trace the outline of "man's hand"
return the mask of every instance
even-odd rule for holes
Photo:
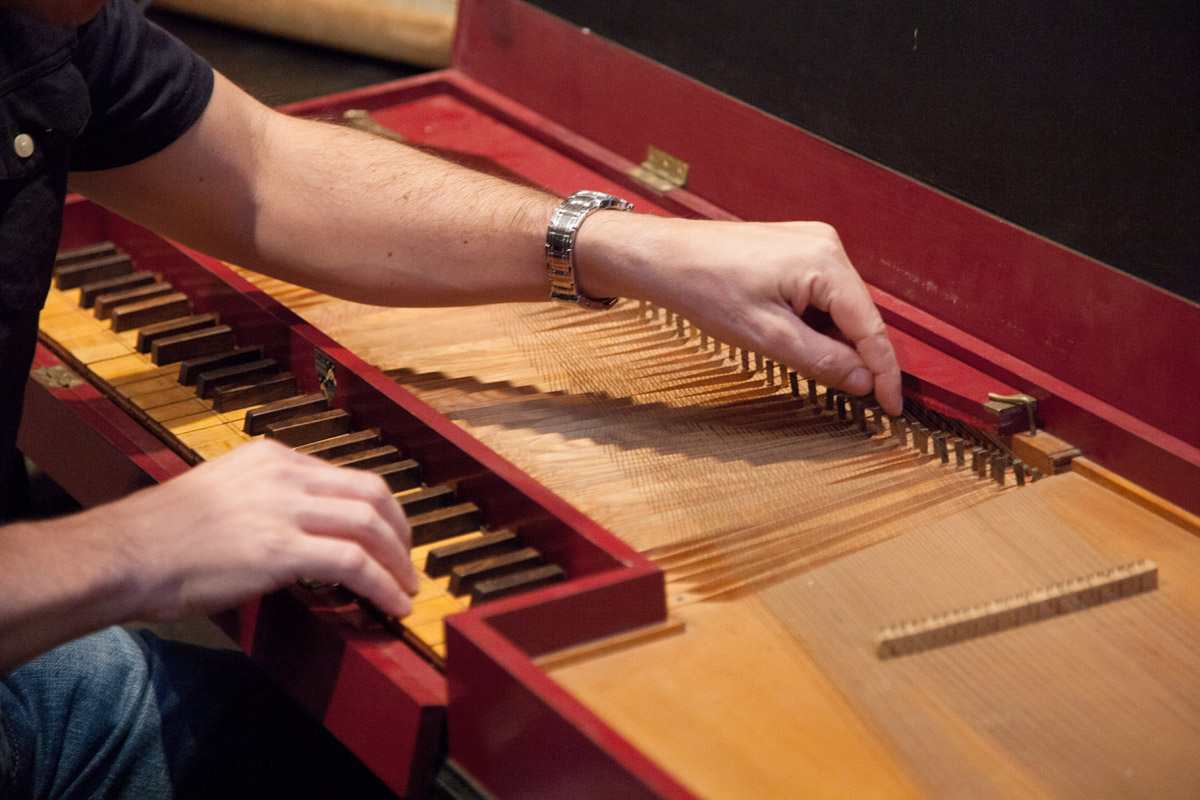
[[[101,514],[114,545],[123,551],[140,600],[139,619],[158,619],[218,611],[304,578],[341,583],[394,616],[406,614],[412,608],[409,595],[418,591],[417,577],[407,557],[412,533],[400,507],[381,478],[368,472],[336,468],[315,458],[299,455],[269,440],[247,444],[227,456],[201,465],[180,477],[93,513]]]
[[[544,250],[547,225],[558,201],[552,196],[458,167],[409,147],[336,126],[286,117],[268,110],[218,74],[213,99],[199,122],[171,146],[140,162],[104,172],[74,174],[72,186],[119,213],[206,253],[285,280],[356,301],[383,305],[428,306],[545,300],[548,295]],[[759,353],[818,380],[856,394],[873,392],[889,414],[901,411],[899,370],[881,319],[832,228],[820,223],[738,223],[668,219],[606,210],[590,216],[580,229],[577,245],[578,280],[585,295],[646,299],[683,314],[711,335]],[[811,330],[798,317],[809,306],[828,312],[850,345]]]
[[[900,370],[882,320],[862,280],[852,266],[834,229],[825,224],[812,222],[750,223],[674,220],[609,211],[593,214],[581,228],[578,243],[579,277],[586,295],[642,297],[680,313],[708,334],[794,368],[802,375],[858,395],[873,393],[885,412],[898,415],[902,409]],[[845,342],[814,331],[799,316],[809,307],[829,313]]]
[[[342,583],[389,614],[405,615],[419,583],[408,557],[412,531],[384,481],[371,473],[337,468],[312,457],[299,455],[271,441],[246,444],[229,455],[204,464],[171,481],[77,515],[39,523],[22,523],[0,528],[0,554],[6,563],[0,582],[0,672],[70,639],[109,625],[138,619],[159,620],[219,611],[304,578]]]

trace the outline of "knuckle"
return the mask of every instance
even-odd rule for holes
[[[812,371],[815,376],[830,382],[835,382],[847,374],[847,370],[835,353],[831,352],[827,352],[818,358],[812,365]]]
[[[348,545],[340,551],[337,560],[337,565],[343,574],[360,574],[367,570],[370,560],[366,552],[358,546]]]

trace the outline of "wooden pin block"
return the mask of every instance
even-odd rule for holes
[[[288,371],[267,376],[250,384],[228,385],[217,387],[213,394],[213,409],[218,412],[229,412],[295,396],[298,392],[295,377]]]
[[[472,606],[553,584],[565,579],[565,572],[557,564],[545,564],[499,577],[481,580],[476,582],[471,592],[471,602]]]
[[[1029,467],[1038,469],[1040,473],[1048,475],[1058,474],[1070,470],[1073,459],[1081,455],[1081,451],[1067,442],[1040,430],[1035,436],[1024,433],[1012,435],[1012,447],[1014,456],[1025,462]]]
[[[273,438],[289,446],[296,447],[349,433],[351,428],[351,419],[349,413],[341,409],[334,409],[305,417],[274,423],[267,426],[265,433],[268,438]]]
[[[197,394],[202,398],[208,398],[212,397],[216,389],[221,386],[253,384],[256,380],[275,374],[279,371],[277,362],[273,359],[268,358],[241,364],[212,370],[199,374],[196,384]]]
[[[157,282],[138,286],[133,288],[96,295],[93,306],[93,312],[96,318],[101,320],[111,318],[115,310],[120,307],[171,294],[175,291],[170,284],[162,282]]]
[[[482,522],[482,517],[478,507],[473,503],[466,502],[445,507],[410,517],[409,521],[412,528],[413,546],[421,546],[479,529]]]
[[[200,330],[157,338],[152,342],[150,352],[152,362],[157,365],[164,365],[208,355],[227,352],[235,348],[236,343],[232,329],[225,325],[215,325]]]
[[[86,283],[112,278],[133,272],[132,262],[127,255],[115,253],[90,259],[83,259],[57,267],[54,272],[54,281],[56,289],[65,290],[76,288]]]
[[[211,314],[192,315],[146,326],[138,329],[137,351],[144,354],[151,352],[153,343],[159,339],[192,332],[214,326],[217,318]]]
[[[178,382],[183,385],[192,385],[196,383],[200,375],[206,372],[230,366],[261,360],[263,356],[261,350],[256,347],[244,347],[220,353],[189,358],[181,362]]]
[[[142,271],[135,271],[111,278],[86,283],[80,286],[80,307],[86,309],[93,307],[98,297],[102,295],[120,292],[156,283],[160,280],[154,273]]]
[[[918,652],[998,632],[1040,620],[1080,610],[1152,590],[1157,587],[1157,567],[1152,561],[1142,560],[1068,581],[982,604],[884,628],[876,638],[876,651],[879,658],[884,659]]]
[[[148,300],[119,307],[113,310],[111,324],[114,331],[119,332],[191,314],[190,303],[186,295],[177,292]]]
[[[512,531],[501,531],[465,541],[447,545],[431,550],[426,557],[425,571],[431,578],[449,574],[455,566],[514,551],[520,548],[520,541]]]

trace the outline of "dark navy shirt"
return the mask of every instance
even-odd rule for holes
[[[213,90],[213,73],[205,62],[164,31],[145,20],[131,0],[111,0],[94,20],[78,29],[48,26],[14,11],[0,10],[0,416],[0,487],[13,451],[25,381],[33,354],[38,315],[48,288],[52,263],[58,244],[68,171],[101,170],[134,163],[161,150],[187,131],[203,113]]]

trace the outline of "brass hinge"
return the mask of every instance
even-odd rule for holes
[[[664,193],[685,186],[688,176],[689,164],[651,145],[647,149],[647,156],[640,166],[628,171],[627,175],[658,192]]]

